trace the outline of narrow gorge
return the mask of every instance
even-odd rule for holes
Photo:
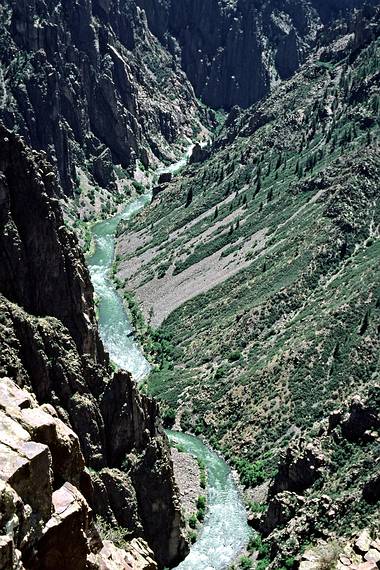
[[[0,570],[380,570],[380,150],[380,2],[371,0],[1,0],[0,5]]]

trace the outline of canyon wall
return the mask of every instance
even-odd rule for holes
[[[176,57],[192,83],[198,97],[213,108],[230,108],[235,105],[246,107],[262,98],[282,79],[289,78],[304,60],[323,32],[325,26],[345,10],[363,4],[363,0],[327,1],[322,2],[311,0],[254,0],[235,0],[230,2],[226,0],[137,0],[138,4],[145,9],[150,27],[161,41]]]
[[[92,536],[93,524],[89,506],[109,525],[121,528],[125,543],[142,538],[149,546],[152,558],[162,567],[179,561],[187,553],[187,544],[182,532],[182,518],[173,476],[168,444],[161,427],[156,403],[139,393],[129,374],[124,372],[112,373],[96,328],[91,283],[75,235],[65,227],[54,189],[56,182],[50,164],[37,153],[28,149],[18,136],[0,127],[0,216],[1,222],[0,245],[0,377],[9,379],[0,382],[5,395],[0,405],[3,410],[2,449],[5,461],[1,463],[1,480],[7,484],[4,491],[11,509],[21,509],[24,518],[30,512],[28,531],[20,526],[7,533],[5,548],[15,556],[20,556],[26,568],[69,568],[70,555],[58,564],[52,552],[67,540],[69,548],[77,548],[60,529],[71,523],[56,520],[67,501],[79,526]],[[81,534],[79,568],[84,567],[91,550],[91,537],[85,540]],[[33,500],[30,493],[44,481]],[[98,537],[94,554],[103,548]],[[3,520],[3,529],[10,528]]]
[[[78,182],[78,167],[85,169],[95,184],[112,190],[116,188],[113,163],[133,172],[137,158],[146,166],[158,159],[164,159],[173,156],[171,146],[183,142],[183,137],[192,137],[202,115],[190,83],[173,58],[150,32],[144,14],[133,1],[119,2],[104,2],[87,0],[63,2],[18,0],[14,3],[5,2],[0,10],[1,24],[0,40],[1,52],[0,75],[0,117],[8,128],[16,129],[33,148],[46,151],[50,161],[56,168],[60,185],[66,194],[71,195]]]

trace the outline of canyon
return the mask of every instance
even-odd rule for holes
[[[378,2],[315,0],[65,0],[3,1],[0,11],[0,569],[110,569],[218,568],[376,570],[380,561],[379,524],[379,262],[380,9]],[[208,477],[206,520],[201,518],[194,536],[175,478],[171,456],[178,457],[180,445],[206,462]],[[104,319],[104,292],[117,311]],[[119,325],[116,342],[110,331],[114,320]]]

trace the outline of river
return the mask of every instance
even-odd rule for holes
[[[168,431],[169,440],[181,445],[187,451],[205,462],[208,477],[207,496],[208,501],[205,520],[196,542],[191,548],[190,554],[177,568],[181,570],[226,570],[248,543],[249,532],[244,505],[232,477],[230,469],[224,460],[206,446],[199,438],[184,433]],[[92,227],[93,236],[95,243],[95,252],[88,262],[92,281],[98,302],[98,314],[100,334],[112,361],[119,367],[128,370],[137,382],[141,381],[149,374],[150,366],[138,344],[133,337],[133,328],[129,320],[128,315],[109,275],[114,256],[116,230],[120,221],[129,219],[151,201],[151,192],[147,193],[127,203],[122,212]],[[174,173],[185,165],[193,147],[192,144],[181,159],[169,167],[158,169],[157,174],[168,172]]]

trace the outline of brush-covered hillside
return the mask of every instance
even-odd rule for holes
[[[233,109],[213,145],[194,154],[195,161],[170,182],[157,187],[152,205],[129,227],[127,223],[119,232],[115,271],[145,343],[158,366],[148,381],[148,391],[160,400],[168,419],[176,415],[182,428],[203,435],[237,467],[244,485],[252,489],[272,479],[268,496],[253,524],[269,539],[265,554],[277,569],[284,557],[301,553],[303,543],[335,533],[344,536],[368,524],[375,525],[379,498],[378,461],[380,266],[380,151],[380,43],[379,10],[367,7],[349,26],[337,26],[326,41],[291,80],[283,83],[269,97],[243,113]]]

